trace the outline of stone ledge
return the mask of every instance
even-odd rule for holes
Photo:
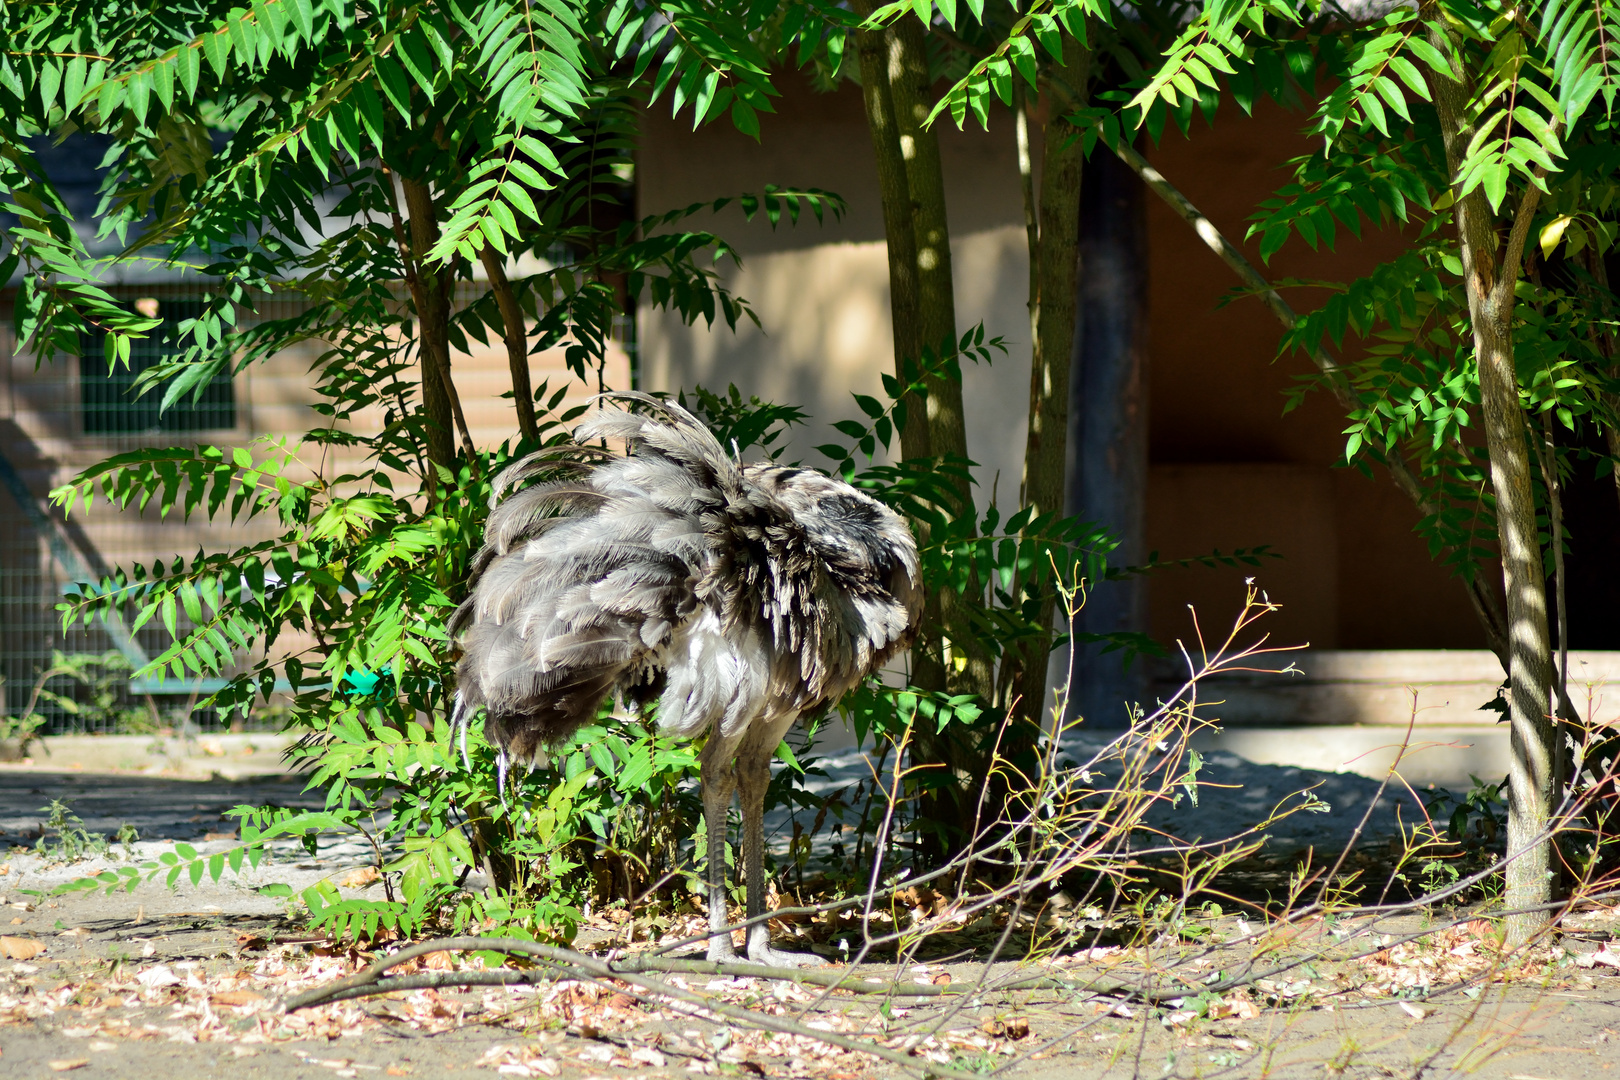
[[[1487,650],[1303,650],[1266,656],[1267,666],[1281,669],[1292,663],[1298,674],[1240,673],[1210,678],[1200,686],[1201,714],[1228,726],[1281,726],[1340,725],[1405,726],[1413,712],[1413,690],[1417,690],[1417,725],[1424,728],[1454,726],[1491,728],[1499,715],[1482,707],[1495,698],[1503,677],[1495,656]],[[1570,693],[1583,714],[1589,699],[1598,720],[1620,713],[1620,651],[1574,651],[1570,653]],[[1174,663],[1160,660],[1151,665],[1152,696],[1162,699],[1175,691],[1185,674]]]
[[[134,772],[204,779],[216,776],[226,779],[280,775],[291,773],[282,755],[295,740],[277,732],[248,734],[204,734],[189,738],[170,736],[105,736],[85,735],[51,736],[31,741],[23,755],[11,740],[0,744],[0,759],[13,769],[34,769],[42,771]]]
[[[1397,757],[1405,730],[1394,726],[1293,726],[1283,727],[1246,727],[1200,731],[1191,738],[1191,745],[1203,754],[1225,750],[1257,764],[1290,766],[1326,772],[1350,772],[1381,781]],[[1400,775],[1422,798],[1430,784],[1461,793],[1472,787],[1471,776],[1495,783],[1508,773],[1511,761],[1510,737],[1506,724],[1491,726],[1467,725],[1427,725],[1414,730],[1409,748],[1401,760]],[[1402,790],[1400,780],[1390,780],[1396,791]]]

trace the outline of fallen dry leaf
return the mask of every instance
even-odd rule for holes
[[[35,957],[46,951],[45,945],[32,939],[12,936],[0,936],[0,954],[9,959],[18,960],[27,960]]]
[[[367,865],[354,869],[339,879],[338,884],[346,888],[359,888],[379,880],[381,875],[376,867]]]
[[[427,969],[441,971],[450,971],[454,969],[454,954],[447,951],[429,953],[424,959],[424,965]]]
[[[1247,996],[1235,996],[1231,999],[1214,1003],[1209,1010],[1210,1019],[1231,1019],[1250,1020],[1259,1018],[1262,1014],[1261,1007]]]
[[[952,977],[949,972],[941,972],[933,977],[932,982],[935,985],[947,985],[951,983]]]
[[[1606,946],[1596,951],[1588,954],[1577,956],[1575,962],[1578,967],[1589,969],[1601,964],[1608,967],[1620,969],[1620,954],[1612,953]]]
[[[1004,1019],[987,1019],[981,1025],[981,1030],[994,1037],[1018,1040],[1027,1037],[1030,1031],[1028,1020],[1022,1017],[1011,1017]]]
[[[59,937],[78,937],[87,936],[93,933],[88,928],[82,927],[74,927],[58,934]]]
[[[142,985],[150,989],[155,989],[180,984],[183,980],[165,965],[158,965],[139,972],[135,975],[135,980]]]
[[[53,1071],[69,1071],[88,1066],[91,1062],[86,1057],[77,1059],[61,1059],[48,1061],[48,1067]]]
[[[215,993],[211,995],[211,999],[214,1003],[230,1006],[244,1006],[254,1004],[268,1000],[265,996],[249,990],[234,990]]]
[[[1401,1009],[1414,1019],[1420,1021],[1426,1018],[1435,1011],[1431,1008],[1423,1008],[1406,1001],[1399,1002]]]

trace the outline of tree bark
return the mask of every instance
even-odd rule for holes
[[[913,18],[903,18],[884,33],[889,55],[887,71],[898,139],[911,203],[920,344],[924,349],[956,348],[956,331],[953,277],[942,168],[937,135],[924,124],[933,104],[922,23]],[[947,688],[957,693],[973,693],[988,703],[994,695],[994,661],[971,627],[964,598],[947,593],[940,595],[941,614],[951,650],[945,673]],[[931,456],[968,458],[961,381],[943,374],[927,380],[927,414]],[[972,518],[975,508],[970,484],[964,479],[955,485],[961,512]]]
[[[900,144],[888,74],[888,45],[884,31],[857,31],[857,52],[862,80],[863,105],[876,160],[888,258],[892,335],[896,377],[903,377],[903,361],[919,359],[922,345],[916,272],[916,244],[905,163]],[[926,403],[915,395],[906,398],[906,423],[900,427],[902,454],[906,460],[923,460],[932,456]],[[871,0],[855,0],[854,11],[863,20],[871,14]]]
[[[455,457],[452,401],[453,385],[450,381],[448,335],[449,305],[446,284],[449,277],[428,267],[422,257],[438,239],[437,223],[431,195],[426,186],[416,181],[401,177],[410,232],[411,258],[413,265],[413,299],[417,308],[419,357],[424,414],[428,423],[427,440],[430,466],[451,467]],[[430,485],[437,486],[437,475],[429,477]]]
[[[914,279],[917,299],[917,346],[937,349],[947,338],[954,349],[956,330],[952,268],[941,161],[936,133],[923,125],[932,107],[923,28],[916,19],[903,18],[885,32],[884,40],[888,50],[887,69],[897,136],[910,202],[913,235]],[[966,440],[960,381],[937,375],[928,382],[927,413],[931,454],[966,456]],[[960,489],[964,498],[970,495],[965,482]]]
[[[1148,471],[1147,405],[1148,271],[1146,189],[1139,177],[1114,155],[1098,152],[1088,161],[1082,191],[1080,233],[1080,299],[1071,370],[1066,513],[1105,526],[1120,545],[1109,555],[1111,564],[1132,565],[1146,561],[1145,518]],[[1075,643],[1065,720],[1083,717],[1090,726],[1123,727],[1129,722],[1128,704],[1150,701],[1144,663],[1123,664],[1120,652],[1103,652],[1103,645]],[[1145,578],[1134,576],[1092,583],[1072,626],[1077,633],[1142,632],[1147,630]]]
[[[540,440],[527,355],[528,351],[524,316],[506,276],[500,255],[492,246],[486,245],[481,252],[482,261],[503,320],[504,333],[519,429],[522,439],[537,447]]]
[[[896,378],[906,380],[906,361],[918,362],[922,351],[917,274],[916,240],[905,158],[902,153],[889,78],[889,47],[886,31],[858,31],[857,52],[862,78],[863,103],[876,159],[885,229],[889,273],[892,335]],[[943,660],[943,619],[940,597],[931,593],[925,600],[921,626],[911,653],[911,683],[924,690],[943,691],[946,687],[946,670]],[[902,458],[910,462],[932,459],[927,402],[913,393],[905,399],[905,422],[900,428]],[[915,519],[910,523],[920,545],[928,542],[927,523]],[[871,14],[871,0],[855,0],[854,11],[863,20]]]
[[[1060,116],[1049,116],[1044,129],[1038,222],[1038,249],[1030,253],[1038,268],[1037,295],[1033,303],[1035,331],[1032,354],[1027,433],[1021,489],[1023,506],[1033,507],[1037,515],[1061,514],[1064,508],[1071,355],[1074,347],[1079,275],[1079,217],[1084,156],[1078,130]],[[1035,623],[1038,633],[1020,643],[1017,660],[1019,670],[1015,688],[1018,718],[1043,724],[1051,703],[1047,699],[1047,676],[1056,598],[1049,593],[1042,599]],[[1084,95],[1090,51],[1081,49],[1076,82]],[[1068,47],[1079,48],[1071,39]]]
[[[1520,260],[1538,190],[1530,184],[1516,215],[1499,267],[1497,223],[1481,188],[1457,200],[1454,212],[1475,348],[1506,595],[1512,761],[1509,779],[1509,812],[1505,903],[1507,943],[1517,946],[1546,927],[1546,911],[1519,911],[1551,901],[1555,877],[1551,841],[1546,835],[1556,800],[1556,730],[1551,710],[1551,652],[1542,555],[1538,536],[1528,433],[1514,366],[1512,323]],[[1465,119],[1470,90],[1463,83],[1428,72],[1441,127],[1449,171],[1454,183],[1474,131]],[[1424,10],[1430,41],[1447,56],[1456,52],[1441,15],[1430,6]]]

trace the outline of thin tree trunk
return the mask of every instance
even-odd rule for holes
[[[888,51],[887,72],[898,140],[911,206],[914,241],[914,277],[918,308],[918,346],[938,349],[945,340],[954,348],[956,332],[952,268],[941,159],[936,132],[923,125],[932,107],[923,28],[917,20],[906,17],[887,30],[884,36]],[[929,381],[927,411],[932,455],[966,456],[966,440],[960,381],[937,376]],[[968,497],[967,484],[962,485],[961,495]]]
[[[1553,693],[1558,719],[1568,725],[1578,724],[1579,718],[1568,695],[1568,626],[1567,581],[1564,551],[1564,528],[1561,483],[1558,473],[1556,442],[1549,414],[1542,413],[1542,428],[1537,446],[1551,528],[1550,541],[1553,558],[1553,589],[1557,652],[1553,673]],[[1571,749],[1555,728],[1554,799],[1562,800],[1573,764]]]
[[[1024,506],[1033,507],[1038,515],[1061,514],[1064,508],[1071,356],[1075,339],[1078,280],[1080,198],[1084,155],[1078,131],[1062,117],[1053,115],[1045,123],[1039,208],[1039,243],[1036,257],[1039,275],[1022,490]],[[1043,721],[1051,704],[1045,699],[1055,600],[1048,590],[1036,618],[1037,633],[1019,645],[1018,716],[1036,723]],[[1087,84],[1090,50],[1080,50],[1076,83],[1083,88]]]
[[[904,381],[907,363],[919,361],[922,349],[917,280],[916,242],[905,158],[902,153],[889,79],[889,48],[885,31],[860,31],[857,35],[857,52],[862,78],[863,102],[877,165],[886,237],[895,374]],[[931,593],[925,600],[921,626],[911,653],[911,682],[921,689],[943,691],[946,687],[946,670],[943,660],[943,619],[939,595]],[[932,458],[927,403],[915,394],[905,399],[905,423],[899,426],[903,460],[920,461]],[[920,544],[928,543],[928,527],[924,521],[914,520],[910,523]],[[870,0],[855,0],[854,11],[863,20],[871,14]]]
[[[503,320],[504,334],[520,434],[525,441],[537,446],[540,439],[527,356],[528,350],[524,316],[505,273],[500,254],[491,246],[487,245],[482,249],[481,257]]]
[[[471,439],[463,418],[454,415],[459,412],[449,371],[448,324],[449,320],[448,275],[428,267],[421,257],[437,242],[438,230],[431,194],[424,184],[401,177],[410,231],[411,255],[414,266],[413,297],[417,310],[423,408],[428,422],[428,447],[430,464],[450,468],[455,458],[453,425],[459,424],[470,454]],[[436,475],[429,482],[437,485]]]
[[[920,364],[924,350],[955,346],[954,299],[941,167],[936,135],[920,125],[927,115],[929,90],[921,25],[908,18],[883,32],[862,32],[857,38],[867,119],[877,159],[888,245],[896,372],[903,375],[907,360]],[[946,769],[949,778],[933,779],[918,796],[917,819],[940,827],[920,836],[924,861],[938,861],[947,855],[953,837],[970,828],[984,774],[984,756],[961,742],[956,731],[941,732],[924,722],[912,731],[910,756],[914,764]],[[924,690],[976,693],[990,700],[993,666],[986,650],[966,632],[965,598],[941,590],[926,597],[921,629],[912,650],[911,683]],[[967,457],[960,381],[937,374],[926,379],[924,402],[907,401],[907,422],[901,429],[902,453],[910,460],[925,460],[947,455]],[[963,513],[974,515],[971,489],[966,481],[956,486]],[[871,13],[868,0],[855,0],[855,12],[863,18]],[[920,543],[928,543],[928,528],[913,521]],[[947,664],[946,644],[957,662]]]
[[[910,196],[913,226],[920,343],[925,349],[956,348],[956,328],[952,267],[941,160],[936,132],[923,125],[931,109],[931,91],[922,23],[907,17],[886,30],[889,82],[900,149]],[[994,662],[971,628],[963,597],[947,593],[940,596],[943,623],[949,636],[952,656],[945,673],[948,688],[957,693],[972,693],[989,702],[994,694]],[[947,376],[932,377],[926,386],[930,453],[936,457],[968,458],[961,381]],[[974,514],[971,486],[965,479],[955,485],[963,514]]]
[[[1505,899],[1509,912],[1548,903],[1553,895],[1554,871],[1551,841],[1546,836],[1555,802],[1556,730],[1550,711],[1552,664],[1542,556],[1537,529],[1528,433],[1514,367],[1512,332],[1516,279],[1538,189],[1530,184],[1516,215],[1500,268],[1497,263],[1498,235],[1494,218],[1482,188],[1458,199],[1454,210],[1479,374],[1481,400],[1504,576],[1510,673],[1509,699],[1512,748]],[[1458,81],[1430,72],[1428,76],[1440,121],[1449,170],[1454,183],[1473,133],[1465,118],[1469,89]],[[1547,925],[1546,911],[1521,911],[1506,918],[1506,938],[1510,945],[1523,944]],[[1455,52],[1440,14],[1430,5],[1424,11],[1431,43],[1448,56]]]
[[[916,273],[916,244],[905,163],[900,144],[888,74],[888,45],[883,31],[858,31],[857,52],[861,73],[864,110],[876,160],[888,258],[892,333],[896,377],[904,377],[903,361],[919,359],[922,341]],[[922,460],[931,457],[926,403],[915,395],[906,398],[906,423],[900,427],[902,454],[906,460]],[[854,0],[855,14],[864,20],[872,13],[871,0]]]
[[[1602,397],[1615,419],[1614,423],[1599,422],[1611,460],[1612,472],[1618,495],[1620,495],[1620,396],[1603,392]],[[1595,282],[1605,295],[1605,299],[1612,296],[1604,255],[1594,246],[1589,246],[1589,268]],[[1593,331],[1600,350],[1610,363],[1610,378],[1620,377],[1620,370],[1615,363],[1620,351],[1616,346],[1616,336],[1612,330],[1599,332]]]
[[[1039,209],[1039,293],[1029,399],[1029,422],[1023,466],[1023,501],[1042,515],[1063,510],[1069,382],[1069,364],[1076,328],[1076,299],[1078,280],[1080,198],[1084,157],[1075,127],[1055,116],[1046,123]]]

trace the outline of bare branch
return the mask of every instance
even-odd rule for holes
[[[1191,226],[1203,242],[1256,294],[1284,327],[1291,331],[1299,321],[1293,309],[1224,234],[1134,148],[1122,141],[1110,149],[1143,180],[1145,184]],[[1498,598],[1477,573],[1463,581],[1470,603],[1486,634],[1488,645],[1507,670],[1507,645],[1505,621]],[[1384,463],[1393,480],[1426,518],[1436,516],[1441,508],[1429,498],[1398,452],[1386,455]],[[1342,367],[1318,342],[1309,345],[1311,359],[1326,378],[1337,402],[1347,413],[1354,408]]]

